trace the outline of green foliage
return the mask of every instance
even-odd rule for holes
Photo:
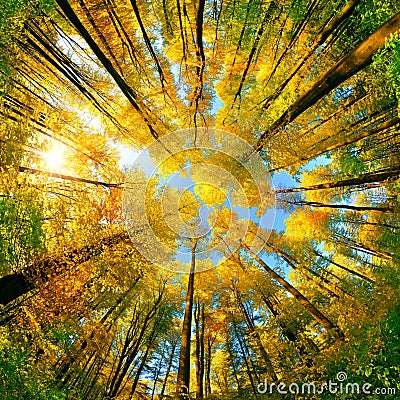
[[[0,96],[7,94],[7,87],[10,83],[10,78],[17,59],[15,53],[16,48],[14,43],[15,39],[23,34],[25,22],[30,19],[35,18],[43,12],[49,12],[55,9],[55,2],[52,0],[37,0],[33,1],[17,0],[0,0]]]
[[[353,342],[343,346],[341,350],[335,354],[334,359],[328,360],[325,365],[326,369],[326,375],[334,382],[337,374],[341,371],[346,372],[347,376],[345,383],[357,383],[360,389],[365,382],[371,384],[371,392],[377,388],[394,388],[397,394],[400,388],[398,379],[400,372],[400,348],[398,339],[400,334],[400,306],[398,305],[393,308],[381,322],[377,324],[373,317],[371,322],[367,324],[360,330],[356,333],[357,337]],[[326,394],[322,399],[332,399],[336,398],[351,399],[358,399],[360,395],[343,394],[340,396]]]
[[[392,86],[396,94],[397,99],[400,113],[400,41],[399,34],[397,33],[390,37],[386,42],[385,48],[378,53],[374,56],[374,65],[377,70],[382,70],[385,77]]]
[[[44,249],[44,236],[42,227],[43,221],[43,214],[34,193],[28,194],[18,193],[3,195],[0,199],[0,267],[1,275],[22,270],[27,264],[31,260],[38,256]]]
[[[341,152],[337,160],[337,163],[339,167],[340,175],[344,178],[351,176],[357,176],[365,172],[366,167],[358,155],[351,151],[351,149]]]
[[[19,400],[23,399],[42,400],[61,400],[67,398],[66,394],[56,388],[55,383],[44,371],[38,368],[34,358],[29,355],[28,346],[14,339],[10,334],[6,328],[1,328],[0,351],[0,398],[6,400]]]
[[[395,13],[399,11],[399,2],[396,0],[367,0],[362,2],[357,6],[357,10],[359,11],[362,16],[363,22],[365,25],[370,27],[371,31],[376,29],[395,14]]]

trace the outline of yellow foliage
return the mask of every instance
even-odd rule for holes
[[[312,210],[308,207],[304,207],[303,209],[299,209],[295,211],[285,220],[286,230],[286,234],[289,240],[302,240],[305,238],[312,240],[321,241],[330,233],[327,231],[329,220],[329,211],[322,209]]]

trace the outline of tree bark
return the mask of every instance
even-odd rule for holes
[[[212,350],[212,346],[214,342],[214,340],[212,340],[208,335],[207,340],[207,344],[205,358],[205,393],[206,397],[212,394],[211,386],[211,366]]]
[[[231,289],[234,294],[240,311],[245,319],[246,324],[255,342],[255,347],[261,355],[264,364],[267,371],[268,377],[271,381],[276,382],[278,379],[274,370],[274,368],[268,353],[265,348],[262,342],[260,335],[255,326],[253,321],[248,312],[241,298],[241,295],[235,284]]]
[[[107,390],[107,396],[114,398],[120,394],[122,384],[129,371],[130,366],[137,356],[144,339],[152,320],[156,316],[159,311],[165,288],[165,285],[159,293],[154,303],[143,319],[140,329],[137,329],[139,321],[139,315],[133,317],[131,326],[125,338],[124,345],[119,357],[118,364],[109,382]],[[153,325],[150,337],[150,340],[156,333],[156,326],[158,321],[156,320]]]
[[[356,276],[372,284],[376,283],[370,278],[358,272],[348,268],[347,267],[337,263],[331,259],[325,256],[319,252],[315,250],[314,251],[315,255],[325,260],[341,269],[342,269],[350,273],[351,274]]]
[[[173,360],[175,355],[175,351],[177,344],[178,343],[173,343],[172,346],[171,352],[168,363],[167,370],[165,374],[165,375],[162,387],[160,394],[160,399],[163,399],[166,387],[172,366]]]
[[[151,43],[149,36],[148,36],[142,20],[137,5],[137,1],[135,0],[130,0],[136,18],[138,22],[143,37],[146,45],[156,65],[158,73],[160,78],[160,82],[163,90],[164,90],[166,81],[165,78],[162,68],[155,52]]]
[[[71,23],[81,35],[88,44],[89,46],[119,87],[135,110],[137,111],[147,126],[152,136],[157,139],[159,135],[153,126],[149,116],[150,112],[144,107],[140,106],[136,95],[132,89],[115,69],[110,61],[98,46],[77,16],[67,0],[56,0],[56,2],[64,13]]]
[[[240,338],[240,334],[237,330],[236,323],[234,319],[233,318],[232,323],[234,330],[234,332],[237,338],[242,355],[243,360],[246,368],[246,372],[248,376],[251,385],[253,397],[256,400],[257,400],[257,392],[254,380],[253,374],[250,367],[247,355],[245,351],[244,344],[241,337]]]
[[[45,175],[49,177],[76,182],[85,183],[92,185],[98,186],[102,186],[106,188],[120,188],[122,185],[122,183],[110,183],[92,180],[84,178],[70,176],[57,173],[53,172],[40,170],[28,167],[22,166],[18,167],[19,172],[27,172],[30,174],[38,174]]]
[[[0,304],[5,305],[9,303],[17,298],[33,289],[33,285],[29,282],[23,274],[19,273],[8,275],[0,278]]]
[[[189,395],[190,373],[190,351],[191,331],[193,308],[194,282],[195,272],[195,253],[197,242],[195,242],[192,248],[192,258],[186,297],[185,310],[183,323],[182,334],[177,380],[176,395],[176,399],[181,400],[187,400]]]
[[[338,341],[344,341],[344,336],[340,329],[334,324],[323,314],[303,295],[299,291],[283,278],[272,269],[259,257],[254,253],[251,250],[247,245],[243,243],[242,245],[255,260],[265,269],[268,274],[272,277],[279,283],[291,294],[297,299],[300,303],[314,318],[318,322]]]
[[[83,247],[79,249],[70,250],[55,258],[49,255],[33,265],[27,270],[25,274],[14,274],[8,275],[0,279],[0,289],[4,288],[0,293],[0,304],[5,305],[31,290],[35,287],[35,281],[48,282],[51,276],[61,274],[63,270],[82,263],[99,254],[106,248],[129,239],[128,233],[120,233],[103,238],[95,243]]]
[[[336,285],[328,279],[322,276],[318,273],[312,269],[304,265],[302,265],[288,253],[280,249],[269,243],[266,243],[266,246],[270,248],[282,258],[289,266],[297,271],[304,277],[311,282],[312,285],[317,285],[322,291],[330,296],[339,298],[341,295],[351,300],[354,300],[354,296],[353,296],[341,288]],[[315,276],[319,280],[328,286],[327,287],[323,285],[318,281],[317,281],[310,276],[311,275]],[[309,273],[310,275],[306,275],[305,271]]]
[[[341,180],[335,182],[331,182],[304,187],[300,187],[287,189],[281,189],[275,190],[275,193],[289,193],[305,191],[310,190],[317,190],[353,186],[358,186],[370,183],[380,183],[390,178],[395,178],[400,176],[400,166],[396,165],[392,169],[382,170],[377,172],[367,173],[358,176],[358,177]]]
[[[195,359],[196,371],[196,399],[202,399],[204,396],[204,327],[204,305],[197,299],[194,315],[196,329],[195,333],[196,337]]]
[[[385,206],[381,207],[365,206],[359,206],[344,204],[326,204],[318,202],[301,200],[297,201],[292,201],[281,199],[277,200],[287,204],[291,204],[297,206],[307,206],[319,208],[342,209],[351,210],[361,212],[365,211],[390,212],[394,212],[397,210],[393,207],[389,207]]]

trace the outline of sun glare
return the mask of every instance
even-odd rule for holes
[[[59,169],[62,165],[64,161],[63,156],[63,152],[60,148],[53,147],[49,152],[45,153],[44,157],[48,168],[54,170]]]

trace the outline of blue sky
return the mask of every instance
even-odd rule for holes
[[[134,163],[141,152],[127,147],[128,146],[120,146],[121,157],[120,158],[120,167],[126,166],[130,166]],[[299,185],[287,172],[283,171],[283,172],[273,174],[273,183],[275,187],[295,187]],[[169,184],[176,188],[181,189],[190,186],[194,182],[189,178],[183,176],[178,172],[170,178]],[[156,166],[152,162],[148,154],[144,152],[140,156],[140,164],[147,176],[151,176]],[[277,210],[274,225],[274,229],[279,230],[284,230],[284,219],[288,217],[288,214],[282,210]],[[311,161],[302,169],[311,170],[316,165],[328,164],[330,160],[323,156],[321,156]]]

